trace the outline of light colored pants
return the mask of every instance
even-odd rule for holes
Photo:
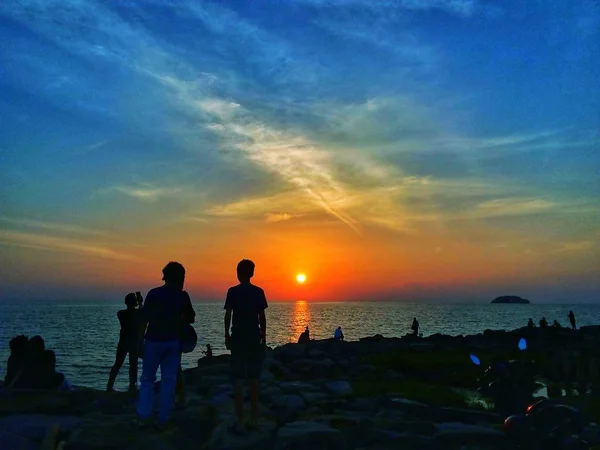
[[[159,397],[159,405],[158,422],[163,425],[170,417],[174,404],[176,382],[181,360],[181,346],[179,340],[174,340],[170,341],[145,341],[144,348],[144,356],[139,399],[137,409],[138,416],[143,420],[151,419],[154,409],[154,387],[157,371],[160,366],[161,372],[161,381]]]

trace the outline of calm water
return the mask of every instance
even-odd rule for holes
[[[551,324],[556,317],[563,326],[568,323],[567,316],[569,310],[573,308],[579,325],[600,324],[600,305],[524,305],[389,303],[364,302],[348,303],[319,303],[297,302],[293,303],[271,303],[267,311],[268,342],[270,346],[294,342],[307,324],[311,327],[311,336],[315,338],[329,338],[337,326],[342,326],[346,339],[351,340],[378,333],[388,336],[402,336],[408,332],[413,316],[419,318],[424,336],[440,332],[453,335],[478,333],[487,328],[500,329],[513,329],[525,325],[530,316],[537,322],[544,315]],[[123,303],[41,302],[14,305],[0,302],[0,367],[4,367],[9,354],[8,341],[17,334],[42,335],[48,347],[56,352],[58,368],[65,373],[73,384],[101,388],[105,387],[109,371],[114,361],[119,329],[116,312],[123,307]],[[204,303],[193,304],[197,313],[196,330],[199,336],[199,345],[193,353],[184,355],[183,368],[195,367],[205,344],[210,342],[216,355],[226,352],[223,341],[223,314],[222,303]],[[127,361],[115,384],[117,389],[126,389],[127,382]]]

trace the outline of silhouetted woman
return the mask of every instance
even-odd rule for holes
[[[129,355],[129,392],[136,392],[138,365],[140,331],[141,321],[140,312],[136,307],[138,304],[138,299],[134,293],[128,293],[125,298],[126,309],[120,310],[117,314],[121,327],[115,362],[111,370],[107,386],[109,392],[114,390],[114,383],[119,371],[123,364],[127,355]]]

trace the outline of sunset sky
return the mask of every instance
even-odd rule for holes
[[[255,282],[265,288],[269,300],[309,300],[488,301],[501,294],[521,295],[535,302],[600,302],[600,6],[596,0],[517,1],[441,0],[246,0],[242,1],[142,0],[1,0],[0,5],[0,299],[120,299],[127,291],[146,290],[161,283],[161,269],[168,260],[178,260],[187,268],[187,288],[194,299],[222,299],[228,286],[235,284],[235,265],[244,257],[257,263]],[[296,282],[297,273],[307,274],[305,284]]]

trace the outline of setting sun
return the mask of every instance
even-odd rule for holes
[[[297,282],[302,284],[303,283],[306,281],[306,275],[301,273],[299,274],[297,274],[296,278]]]

